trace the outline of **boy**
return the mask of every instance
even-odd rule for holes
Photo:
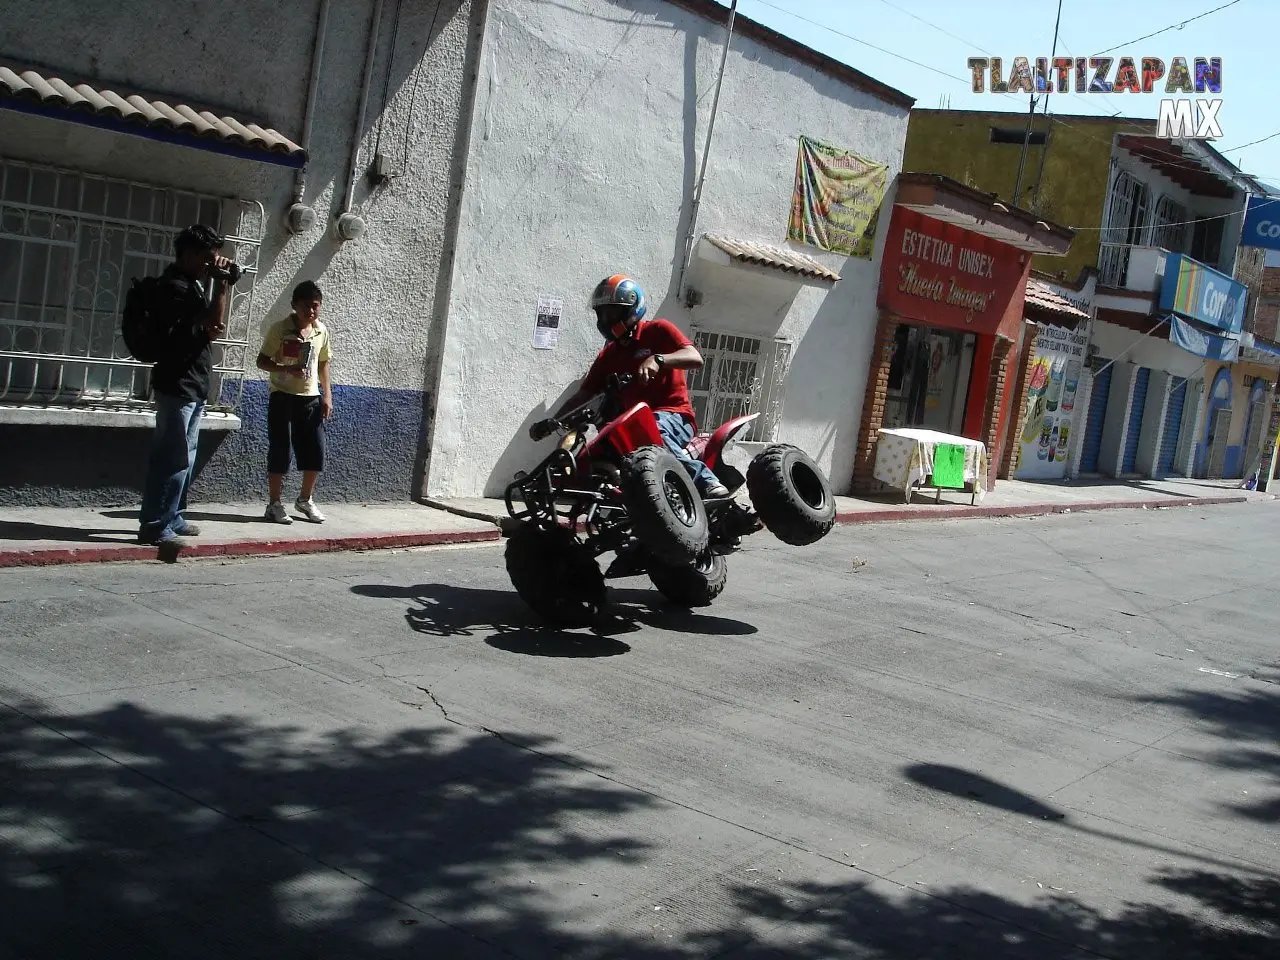
[[[324,464],[324,422],[333,414],[329,364],[331,356],[328,329],[318,320],[323,297],[317,283],[307,280],[298,284],[292,295],[292,313],[268,328],[256,365],[271,374],[268,414],[268,446],[269,502],[264,519],[286,525],[293,521],[281,503],[283,483],[290,466],[290,451],[303,476],[300,493],[294,505],[298,513],[313,523],[325,522],[324,515],[311,499]]]

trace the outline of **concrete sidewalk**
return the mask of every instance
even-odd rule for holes
[[[402,548],[498,540],[509,519],[502,501],[478,498],[390,504],[323,504],[329,520],[321,525],[298,520],[287,526],[264,522],[262,504],[198,504],[187,514],[201,529],[201,536],[192,539],[182,558],[223,557]],[[967,494],[945,493],[937,503],[932,492],[919,494],[907,505],[898,498],[838,498],[838,517],[841,523],[859,523],[1002,516],[1025,516],[1124,508],[1160,508],[1276,500],[1273,495],[1238,489],[1238,481],[1177,480],[1157,481],[1107,481],[1064,484],[1003,481],[980,504],[970,506]],[[106,508],[0,508],[0,567],[157,559],[157,549],[136,544],[137,508],[130,506]]]
[[[188,519],[202,530],[181,557],[223,557],[400,548],[498,540],[501,534],[492,522],[464,518],[415,503],[369,504],[322,504],[328,520],[320,525],[297,519],[290,525],[270,524],[263,519],[263,503],[234,505],[200,503],[187,512]],[[0,567],[157,559],[157,548],[137,544],[137,507],[106,508],[0,508]]]
[[[859,523],[1006,516],[1027,516],[1128,508],[1150,509],[1277,500],[1274,495],[1240,489],[1238,480],[1188,480],[1179,478],[1160,480],[1095,478],[1066,483],[1058,482],[1037,483],[1004,479],[976,505],[971,505],[969,494],[944,491],[938,501],[935,492],[917,493],[909,505],[899,496],[859,498],[837,496],[837,516],[840,523]],[[502,500],[485,498],[459,498],[425,501],[431,505],[461,517],[503,524],[508,516]]]

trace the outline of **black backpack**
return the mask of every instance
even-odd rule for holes
[[[155,309],[156,298],[154,294],[162,278],[151,276],[140,279],[134,277],[126,294],[122,314],[122,335],[129,352],[135,359],[144,363],[155,363],[163,359],[171,318],[163,315]]]

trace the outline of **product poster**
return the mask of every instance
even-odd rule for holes
[[[534,349],[554,349],[558,341],[558,334],[563,308],[563,303],[562,299],[546,298],[539,298],[537,306],[537,315],[533,341]]]
[[[1034,347],[1030,379],[1020,438],[1021,448],[1015,478],[1037,480],[1061,479],[1066,475],[1067,460],[1076,424],[1084,424],[1084,416],[1077,416],[1076,399],[1086,356],[1088,337],[1087,331],[1073,331],[1064,327],[1039,325]]]

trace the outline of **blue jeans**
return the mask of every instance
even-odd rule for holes
[[[694,436],[694,429],[685,418],[677,413],[669,411],[655,411],[660,433],[666,445],[682,462],[692,477],[699,492],[704,493],[710,487],[721,482],[702,461],[693,459],[686,453],[684,448]]]
[[[204,401],[190,401],[162,394],[155,394],[156,422],[140,514],[140,539],[146,542],[160,542],[181,534],[188,525],[182,516],[194,470],[201,417],[205,405]]]

